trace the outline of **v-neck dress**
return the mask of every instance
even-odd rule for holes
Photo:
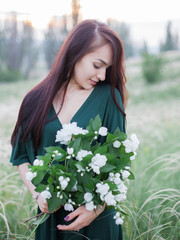
[[[57,230],[57,224],[70,224],[64,221],[64,219],[70,212],[65,211],[63,207],[56,212],[50,215],[48,219],[37,228],[35,239],[38,240],[110,240],[123,240],[121,225],[116,225],[113,218],[114,214],[114,209],[109,210],[105,209],[89,226],[82,228],[79,232],[73,231],[61,231]],[[112,97],[110,85],[106,84],[97,85],[86,100],[73,117],[70,122],[77,122],[78,126],[85,128],[92,117],[93,119],[98,113],[101,118],[103,126],[108,128],[108,131],[113,132],[118,126],[121,131],[125,132],[125,120],[123,115],[115,103]],[[56,132],[62,128],[62,125],[59,119],[56,115],[53,105],[52,106],[47,117],[48,120],[43,129],[41,143],[36,153],[34,152],[32,140],[22,143],[17,140],[13,147],[10,160],[14,166],[20,165],[27,162],[32,164],[36,156],[45,154],[44,148],[48,146],[59,146],[59,142],[55,142]],[[119,92],[116,88],[115,91],[117,101],[123,110],[121,97]]]

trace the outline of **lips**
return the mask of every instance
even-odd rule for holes
[[[91,78],[90,80],[93,85],[96,85],[97,83],[97,81],[92,80]]]

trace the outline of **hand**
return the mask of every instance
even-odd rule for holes
[[[39,194],[38,197],[37,202],[42,213],[53,213],[59,210],[62,206],[59,206],[59,208],[51,212],[48,212],[48,205],[46,200]]]
[[[39,194],[37,201],[37,202],[42,213],[48,213],[48,205],[46,200]]]
[[[57,226],[58,230],[62,230],[77,231],[82,228],[89,225],[104,209],[105,208],[105,204],[104,206],[100,206],[101,210],[98,209],[94,211],[88,211],[85,206],[81,206],[71,213],[64,218],[66,219],[64,220],[69,221],[77,217],[75,221],[68,225],[59,225]]]

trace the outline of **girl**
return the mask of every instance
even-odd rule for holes
[[[25,96],[20,109],[18,119],[12,137],[12,148],[11,160],[12,164],[17,166],[20,176],[32,195],[37,201],[40,211],[44,212],[48,212],[48,208],[46,200],[35,191],[35,187],[25,176],[28,169],[28,164],[32,164],[37,155],[43,155],[45,147],[60,144],[55,142],[55,138],[57,130],[62,129],[62,124],[75,121],[81,127],[86,128],[88,122],[98,114],[100,115],[103,125],[112,133],[118,126],[121,131],[125,131],[125,118],[124,107],[126,103],[126,90],[125,86],[126,80],[124,69],[124,56],[122,43],[118,36],[106,25],[94,20],[85,20],[79,24],[72,30],[61,48],[49,74],[45,79],[36,86]],[[49,218],[37,228],[35,239],[40,240],[67,240],[71,239],[76,240],[90,239],[105,240],[122,240],[122,233],[121,226],[115,224],[113,210],[107,210],[105,206],[101,206],[101,210],[93,211],[87,211],[85,207],[81,206],[71,213],[65,211],[63,207],[51,214]]]

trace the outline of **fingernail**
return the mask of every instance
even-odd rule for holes
[[[69,216],[66,216],[64,219],[66,222],[69,218]]]

